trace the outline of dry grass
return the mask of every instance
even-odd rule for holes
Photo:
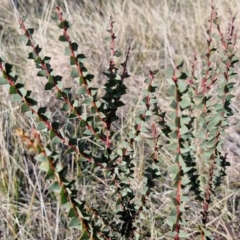
[[[190,68],[194,51],[197,51],[199,69],[204,58],[206,47],[205,32],[210,9],[209,0],[152,0],[146,1],[132,0],[114,1],[100,0],[95,4],[91,1],[84,0],[77,4],[73,1],[61,1],[62,8],[68,13],[73,26],[70,33],[73,40],[79,43],[80,51],[88,57],[87,66],[91,72],[96,76],[94,84],[100,87],[104,80],[102,72],[107,64],[110,52],[109,45],[104,39],[107,35],[107,29],[110,15],[114,16],[118,49],[124,54],[130,43],[132,49],[129,67],[131,78],[128,78],[126,84],[129,89],[125,102],[137,103],[144,80],[148,73],[148,68],[162,70],[173,62],[177,55],[184,56],[186,67]],[[25,152],[22,144],[14,134],[17,127],[28,129],[34,124],[19,114],[18,106],[11,103],[6,89],[1,88],[0,101],[0,239],[55,239],[76,239],[78,232],[64,229],[65,217],[60,211],[55,196],[50,194],[47,190],[47,185],[37,167],[31,155]],[[235,113],[226,137],[226,144],[232,165],[229,167],[225,185],[219,191],[220,198],[215,199],[211,209],[215,214],[207,226],[217,235],[216,239],[239,239],[240,235],[239,221],[240,175],[239,147],[240,143],[239,108],[240,87],[238,82],[235,92],[236,96],[233,106]],[[36,76],[36,70],[33,64],[26,61],[26,57],[29,51],[17,38],[21,32],[17,23],[15,14],[9,0],[1,0],[0,11],[0,55],[5,54],[9,60],[15,65],[21,81],[25,82],[27,87],[35,92],[41,104],[46,104],[58,113],[56,103],[52,101],[53,95],[43,94],[44,81]],[[56,24],[51,18],[57,1],[43,1],[21,0],[20,4],[21,12],[30,14],[26,24],[35,28],[34,38],[43,48],[43,54],[52,57],[52,65],[56,73],[65,77],[64,82],[67,86],[74,84],[69,75],[69,67],[67,57],[63,57],[64,46],[57,42],[59,34]],[[150,239],[168,239],[160,236],[160,228],[164,228],[162,220],[168,213],[168,195],[171,190],[168,181],[163,181],[160,187],[161,192],[156,194],[149,214],[151,220],[148,227],[151,231]],[[227,27],[227,19],[229,15],[229,9],[235,10],[240,9],[240,2],[236,0],[217,0],[217,6],[219,15],[223,16],[223,27]],[[136,107],[132,105],[129,105],[120,113],[124,124],[117,126],[122,135],[131,123],[131,115]],[[165,80],[160,72],[157,79],[160,86],[159,100],[164,108],[168,107]],[[140,144],[136,148],[140,160],[137,164],[140,174],[144,161],[144,146]],[[167,152],[161,152],[164,169],[172,163],[172,156]],[[83,181],[81,185],[83,195],[93,191]],[[193,216],[193,220],[189,227],[196,227],[197,218]],[[236,49],[239,50],[240,38]],[[240,67],[236,70],[240,76]],[[240,20],[237,15],[237,26]]]

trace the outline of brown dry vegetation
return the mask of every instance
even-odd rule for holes
[[[162,70],[173,63],[176,56],[184,56],[186,68],[190,68],[194,50],[197,54],[199,71],[206,52],[206,38],[205,33],[210,10],[209,0],[155,0],[143,1],[135,0],[109,1],[105,0],[93,1],[74,1],[66,0],[61,2],[61,6],[68,14],[73,26],[70,32],[72,39],[79,43],[80,51],[88,57],[87,64],[89,71],[95,75],[95,85],[100,87],[104,80],[102,72],[107,64],[110,52],[109,45],[104,39],[107,35],[110,14],[116,21],[115,28],[117,37],[117,47],[123,54],[130,43],[132,49],[129,67],[131,78],[128,78],[126,84],[129,89],[125,100],[127,107],[120,113],[125,122],[125,126],[115,126],[122,130],[127,129],[127,124],[131,124],[131,117],[136,107],[148,68]],[[15,134],[17,128],[28,129],[34,124],[20,114],[19,107],[11,103],[6,88],[1,88],[0,97],[0,239],[70,239],[76,239],[77,232],[64,229],[66,219],[53,195],[46,190],[48,186],[31,155],[24,148],[23,144]],[[240,197],[240,137],[239,112],[240,88],[237,82],[235,93],[236,97],[233,104],[235,116],[230,120],[231,125],[227,132],[225,147],[229,153],[229,159],[231,163],[225,183],[219,190],[219,196],[214,200],[210,210],[215,213],[208,225],[209,229],[216,233],[216,239],[240,239],[239,219],[240,211],[239,201]],[[32,63],[26,61],[26,57],[29,51],[18,39],[21,33],[10,0],[1,0],[0,11],[0,55],[6,55],[8,61],[14,64],[21,80],[26,83],[27,87],[35,92],[40,103],[47,104],[55,113],[57,117],[61,116],[52,95],[43,93],[44,81],[36,76],[37,71]],[[43,54],[52,57],[52,65],[56,73],[64,76],[64,83],[68,86],[74,84],[69,76],[69,70],[68,59],[63,56],[64,47],[58,40],[59,32],[55,21],[51,19],[57,1],[52,0],[46,1],[20,0],[21,14],[28,14],[27,25],[35,28],[35,40],[43,49]],[[159,237],[159,229],[155,226],[162,226],[161,219],[168,211],[168,195],[171,190],[167,180],[162,187],[163,192],[156,194],[156,203],[149,213],[152,219],[147,227],[151,229],[151,235],[149,239],[168,239],[164,237]],[[227,28],[227,21],[230,9],[237,12],[240,8],[240,2],[236,0],[219,0],[215,2],[219,13],[223,18],[223,27]],[[156,77],[160,87],[159,100],[164,108],[168,107],[166,91],[167,84],[161,73]],[[137,164],[140,170],[144,163],[144,149],[141,145],[137,146],[140,162]],[[95,186],[89,186],[82,184],[83,194],[87,195],[97,190]],[[172,159],[168,152],[162,152],[161,154],[167,165],[172,163]],[[238,14],[235,26],[239,26],[240,19]],[[240,39],[238,39],[237,50],[240,49]],[[240,70],[239,65],[236,70],[240,77]]]

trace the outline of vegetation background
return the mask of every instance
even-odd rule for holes
[[[52,57],[52,65],[55,71],[63,76],[69,76],[69,68],[68,59],[63,57],[64,47],[57,41],[59,34],[56,24],[51,18],[57,3],[61,6],[65,12],[69,13],[69,20],[74,24],[70,30],[71,38],[79,43],[80,51],[88,57],[87,64],[89,71],[95,75],[95,86],[101,86],[104,81],[103,71],[108,63],[110,52],[109,44],[104,40],[108,35],[106,31],[108,27],[110,15],[116,20],[115,28],[117,39],[117,49],[124,54],[130,44],[131,48],[131,56],[129,62],[129,72],[131,76],[125,83],[129,89],[125,100],[126,106],[120,114],[125,124],[131,124],[132,116],[140,98],[144,80],[148,74],[148,69],[160,69],[157,80],[160,85],[159,100],[163,108],[167,110],[168,106],[168,97],[166,93],[167,83],[161,71],[173,64],[173,60],[178,56],[184,56],[186,67],[190,69],[195,51],[197,55],[199,72],[206,53],[206,29],[210,12],[210,0],[123,0],[113,1],[105,0],[93,1],[83,0],[75,1],[67,0],[58,2],[54,0],[18,0],[20,13],[28,15],[27,26],[35,28],[34,38],[43,49],[43,54]],[[59,206],[47,190],[47,185],[31,154],[25,150],[23,144],[16,135],[17,129],[29,129],[33,124],[20,113],[19,106],[12,104],[6,89],[1,88],[0,97],[0,239],[75,239],[74,232],[65,229],[65,218],[59,211]],[[230,121],[230,126],[225,143],[225,147],[229,153],[229,159],[231,163],[225,183],[219,191],[219,195],[211,206],[211,211],[215,212],[215,217],[209,222],[208,227],[218,235],[218,239],[239,239],[240,235],[240,202],[240,113],[240,87],[237,81],[235,92],[235,99],[233,103],[234,115]],[[19,39],[21,33],[12,4],[10,0],[1,0],[0,11],[0,55],[5,54],[8,60],[14,64],[21,79],[26,83],[26,87],[36,93],[39,102],[47,103],[50,108],[55,111],[55,116],[61,119],[61,115],[51,95],[46,95],[43,90],[45,83],[36,76],[36,70],[33,63],[26,60],[29,51]],[[155,225],[162,209],[167,206],[169,192],[166,179],[164,191],[156,194],[158,203],[152,206],[150,214],[152,220],[148,223],[151,230],[151,239],[167,239],[165,238],[156,238],[158,229]],[[217,0],[216,5],[219,15],[223,17],[222,27],[226,29],[231,9],[234,13],[240,10],[240,2],[236,0]],[[144,154],[142,148],[138,145],[139,165],[144,165]],[[160,153],[168,166],[172,160],[168,152],[164,151]],[[88,196],[89,186],[83,186],[84,191]],[[71,83],[72,79],[64,78],[65,84]],[[235,26],[239,26],[240,19],[238,14]],[[237,49],[239,50],[240,40],[238,36]],[[239,65],[236,70],[240,77],[240,70]],[[115,126],[123,130],[125,126]]]

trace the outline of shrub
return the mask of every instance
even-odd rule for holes
[[[17,75],[13,70],[13,65],[0,58],[0,67],[2,74],[0,84],[8,86],[12,101],[19,103],[22,111],[37,124],[30,137],[21,129],[16,133],[29,150],[34,153],[35,159],[39,164],[39,169],[45,173],[45,181],[49,186],[48,190],[56,194],[68,221],[67,227],[77,229],[79,234],[78,239],[148,239],[152,237],[149,222],[151,204],[158,204],[158,193],[165,191],[163,184],[165,180],[170,181],[168,188],[172,202],[167,202],[154,227],[159,229],[155,237],[180,239],[184,238],[205,239],[214,239],[213,235],[207,226],[211,212],[209,208],[228,166],[227,154],[222,151],[224,132],[228,125],[227,119],[233,114],[230,106],[234,84],[231,80],[235,76],[234,65],[239,61],[235,55],[236,33],[234,27],[235,16],[231,16],[225,37],[220,27],[220,19],[212,4],[207,33],[207,49],[205,63],[199,76],[196,72],[197,58],[195,54],[190,72],[183,69],[183,59],[177,59],[173,67],[163,70],[169,85],[168,92],[170,100],[171,111],[167,112],[162,111],[161,104],[156,96],[156,91],[160,91],[156,80],[157,70],[149,70],[149,76],[145,81],[146,87],[143,91],[144,97],[141,102],[137,113],[132,120],[133,124],[125,129],[122,136],[117,127],[121,124],[118,115],[119,109],[124,106],[123,97],[128,91],[124,83],[129,76],[128,65],[131,49],[128,48],[122,63],[118,65],[118,60],[121,56],[115,45],[114,20],[110,18],[109,35],[109,42],[111,50],[109,66],[103,74],[107,79],[103,87],[104,91],[102,95],[98,94],[98,88],[91,85],[94,77],[85,66],[86,56],[82,53],[78,53],[78,44],[71,40],[68,30],[71,25],[58,6],[56,12],[62,34],[58,39],[66,45],[65,55],[69,56],[69,64],[73,67],[69,76],[77,81],[79,87],[63,87],[62,76],[56,75],[50,64],[50,57],[41,55],[41,48],[33,40],[34,29],[25,27],[25,17],[19,18],[20,27],[23,32],[21,39],[32,49],[27,58],[33,60],[38,70],[37,76],[47,80],[44,91],[55,91],[56,102],[66,118],[65,120],[56,119],[46,106],[39,107],[37,101],[19,80]],[[136,177],[138,170],[137,144],[144,140],[145,160],[140,179]],[[168,167],[168,172],[162,171],[162,166],[166,164],[160,155],[163,149],[169,152],[173,160]],[[85,195],[84,191],[79,187],[83,182],[92,188]],[[69,169],[69,154],[74,161],[73,170]],[[140,184],[136,188],[136,182],[141,180]],[[202,209],[194,213],[193,209]],[[51,195],[50,201],[55,198]]]

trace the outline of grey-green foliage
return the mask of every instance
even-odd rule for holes
[[[212,196],[216,188],[221,182],[221,177],[225,175],[227,159],[221,150],[222,143],[221,136],[228,125],[227,120],[232,114],[230,104],[232,96],[230,93],[234,85],[229,79],[235,76],[234,65],[238,60],[235,56],[235,44],[234,17],[231,18],[226,39],[222,34],[215,9],[212,5],[212,11],[209,23],[207,44],[206,65],[198,78],[195,74],[195,58],[191,73],[183,71],[183,60],[176,60],[175,67],[164,71],[169,83],[170,104],[172,111],[168,113],[162,111],[155,93],[159,91],[155,78],[158,71],[149,70],[149,76],[145,81],[147,87],[143,92],[144,96],[140,105],[140,109],[134,119],[134,123],[130,131],[124,138],[114,138],[115,130],[111,123],[118,121],[118,109],[124,105],[121,99],[126,92],[125,79],[130,77],[127,67],[130,49],[128,49],[123,62],[118,67],[116,63],[121,54],[115,49],[115,34],[113,30],[114,23],[111,18],[109,31],[110,36],[111,54],[108,69],[103,73],[107,79],[103,87],[105,91],[103,96],[98,96],[98,88],[91,85],[94,76],[90,74],[84,63],[87,57],[78,51],[78,43],[72,42],[67,30],[72,26],[64,17],[59,7],[57,9],[57,16],[62,34],[58,39],[66,45],[65,55],[69,57],[69,63],[72,67],[70,76],[77,81],[79,87],[75,89],[68,87],[63,89],[62,76],[55,75],[51,65],[51,58],[47,56],[41,57],[41,48],[33,42],[34,29],[25,27],[24,19],[20,19],[20,26],[24,33],[21,38],[32,50],[27,58],[34,61],[38,70],[37,76],[41,77],[47,80],[44,91],[54,91],[61,111],[65,113],[66,119],[70,124],[77,125],[77,132],[69,137],[59,121],[53,120],[47,106],[38,108],[38,103],[32,95],[31,91],[25,89],[24,84],[18,82],[18,76],[13,70],[13,66],[0,58],[0,67],[2,74],[0,85],[8,84],[12,101],[21,103],[21,111],[37,122],[36,131],[49,138],[47,142],[39,141],[33,147],[36,153],[35,159],[39,162],[39,169],[46,173],[46,179],[52,181],[49,190],[58,194],[60,202],[69,219],[68,227],[80,230],[79,239],[147,239],[150,235],[150,228],[142,229],[151,201],[151,197],[155,192],[162,176],[161,171],[161,158],[159,154],[162,148],[166,148],[174,157],[174,163],[168,168],[172,183],[173,190],[170,195],[173,203],[171,211],[165,221],[169,226],[168,233],[160,229],[159,232],[175,239],[187,238],[191,235],[204,239],[212,239],[211,232],[206,229]],[[95,176],[105,179],[111,192],[109,203],[100,200],[93,205],[90,200],[91,196],[85,199],[80,196],[76,187],[79,180],[78,168],[91,184]],[[141,190],[137,191],[133,189],[133,184],[136,168],[134,163],[136,159],[134,144],[139,142],[143,133],[152,135],[146,142],[149,146],[150,155],[146,157],[146,165],[144,169]],[[189,222],[187,205],[193,202],[203,206],[201,217],[202,221],[198,223],[198,229],[184,229]],[[64,155],[71,154],[75,156],[77,166],[74,179],[70,179],[68,175],[68,166],[60,160],[59,144],[63,144],[65,149]],[[205,174],[205,182],[199,174],[197,167],[199,163],[197,159],[198,149],[201,150],[201,159],[208,170]],[[220,42],[219,50],[213,46],[213,28],[215,24],[219,38],[215,38]],[[215,89],[218,95],[213,95],[211,89]],[[166,116],[170,117],[170,121],[166,121]],[[164,135],[165,142],[161,143]]]

